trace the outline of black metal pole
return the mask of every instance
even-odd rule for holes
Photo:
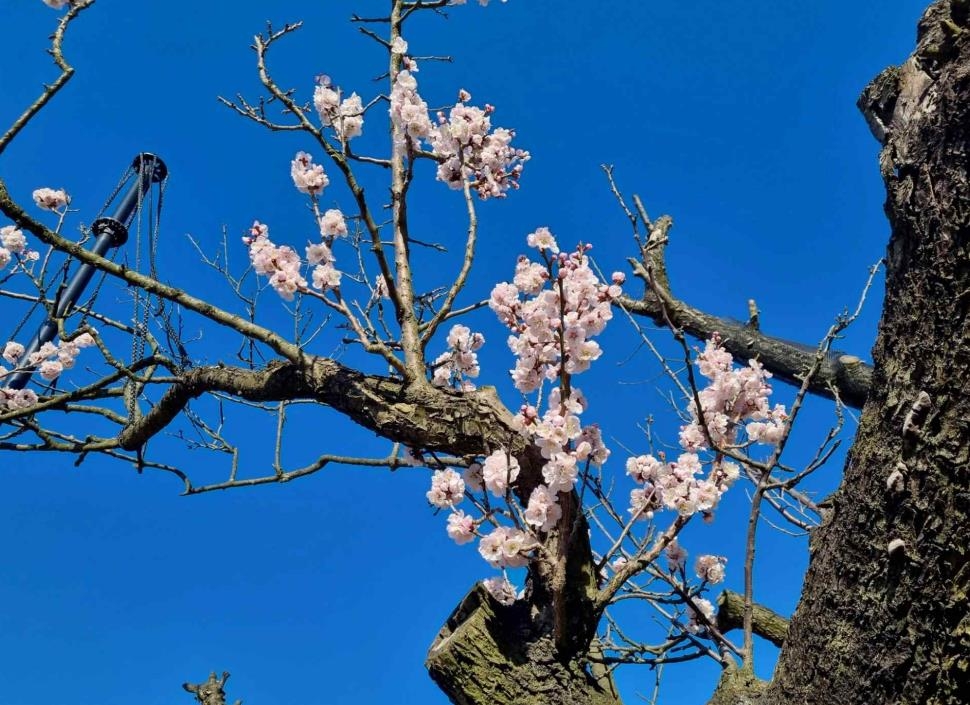
[[[159,157],[150,153],[141,153],[135,157],[132,164],[135,174],[135,179],[121,199],[112,216],[99,218],[91,226],[96,238],[91,252],[102,257],[111,249],[121,246],[128,240],[128,231],[140,200],[144,198],[153,183],[160,183],[167,176],[167,167]],[[25,365],[32,354],[36,353],[45,343],[50,342],[57,336],[58,328],[57,320],[65,316],[76,304],[95,272],[95,268],[89,264],[82,264],[67,284],[58,294],[55,301],[53,315],[43,322],[19,359],[18,366]],[[28,383],[34,371],[34,366],[28,366],[6,377],[6,387],[10,389],[23,389]]]

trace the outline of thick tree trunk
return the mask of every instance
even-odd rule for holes
[[[441,630],[429,652],[426,665],[433,679],[456,705],[619,705],[620,701],[610,677],[602,674],[595,675],[577,659],[563,659],[556,648],[551,629],[551,620],[531,603],[521,600],[508,607],[497,604],[482,587],[475,587],[464,599]]]
[[[884,147],[880,160],[888,194],[886,209],[893,228],[887,256],[885,306],[874,351],[873,382],[841,486],[834,496],[831,513],[812,537],[810,568],[773,683],[764,700],[769,703],[970,703],[970,432],[970,180],[970,1],[945,0],[935,3],[920,21],[917,51],[903,66],[886,71],[868,87],[859,104]]]

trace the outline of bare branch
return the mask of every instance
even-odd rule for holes
[[[18,117],[7,131],[0,138],[0,155],[16,136],[29,122],[66,84],[74,74],[74,68],[68,63],[63,54],[62,47],[64,38],[68,25],[83,11],[94,4],[95,0],[81,0],[70,3],[68,12],[61,18],[53,35],[51,48],[49,52],[61,72],[57,79],[51,84],[45,87],[41,95]]]

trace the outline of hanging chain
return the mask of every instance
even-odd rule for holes
[[[167,183],[167,177],[159,182],[157,203],[153,189],[148,188],[147,209],[143,192],[139,190],[136,214],[135,247],[135,271],[142,272],[143,262],[143,251],[147,249],[148,264],[148,276],[154,280],[158,281],[157,254],[164,193]],[[177,340],[177,335],[172,327],[167,314],[164,301],[156,295],[141,291],[138,287],[132,287],[133,295],[133,328],[131,358],[132,365],[143,358],[149,330],[149,322],[153,314],[165,329],[166,334],[170,340]],[[138,412],[137,401],[142,386],[130,378],[125,384],[125,396],[129,417],[134,418]],[[152,172],[157,166],[151,161],[147,166],[143,160],[137,177],[142,180],[152,178]],[[143,215],[147,212],[149,221],[145,233],[148,239],[147,248],[143,241]]]
[[[83,305],[79,304],[75,306],[82,311],[79,322],[79,328],[87,323],[88,314],[92,309],[93,303],[97,298],[104,283],[107,277],[107,271],[101,270],[97,282],[92,292]],[[134,172],[133,166],[129,166],[125,171],[108,197],[98,213],[95,220],[103,217],[109,206],[114,201]],[[117,250],[113,250],[109,259],[113,262],[117,254]],[[64,273],[66,278],[68,259],[65,263]]]
[[[132,323],[133,327],[131,355],[130,362],[132,366],[142,357],[144,351],[149,311],[148,302],[142,303],[142,296],[140,290],[137,286],[131,287],[133,299]],[[135,215],[136,234],[135,243],[135,272],[141,272],[142,245],[142,219],[144,203],[144,198],[141,186],[145,177],[146,161],[141,159],[136,177],[139,185]],[[140,392],[137,382],[129,376],[124,387],[124,395],[130,422],[137,418],[139,411],[136,403]]]

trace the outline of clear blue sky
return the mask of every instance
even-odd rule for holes
[[[511,2],[455,8],[447,21],[428,17],[408,35],[414,54],[454,54],[454,65],[423,63],[420,85],[432,106],[452,101],[459,86],[498,107],[494,123],[516,128],[520,145],[532,151],[520,193],[482,208],[481,260],[465,300],[473,301],[510,273],[526,232],[548,224],[563,242],[591,241],[603,269],[618,269],[633,251],[625,221],[608,192],[598,164],[614,163],[621,187],[641,193],[651,214],[671,213],[675,220],[669,265],[676,294],[714,313],[743,318],[748,297],[758,299],[766,331],[811,344],[821,336],[836,313],[855,302],[868,266],[882,255],[887,233],[875,145],[854,105],[863,86],[885,66],[906,59],[924,1],[717,2]],[[231,695],[255,703],[445,703],[422,667],[425,651],[444,619],[474,581],[491,573],[471,547],[455,547],[424,501],[427,473],[335,468],[289,485],[182,498],[176,480],[93,458],[76,469],[69,458],[8,455],[0,458],[0,661],[0,702],[10,705],[189,702],[178,685],[215,669],[232,671]],[[346,20],[350,12],[379,13],[385,2],[131,2],[100,0],[72,29],[65,49],[78,71],[72,83],[0,159],[0,173],[21,200],[38,186],[66,187],[88,221],[133,154],[148,149],[165,157],[171,170],[160,263],[163,278],[229,306],[226,288],[197,262],[185,234],[215,249],[225,225],[234,240],[255,217],[271,224],[275,238],[300,246],[313,230],[287,174],[293,152],[312,145],[291,135],[270,135],[217,105],[216,95],[259,95],[249,43],[265,22],[305,20],[305,29],[275,53],[274,75],[309,99],[314,74],[328,73],[345,88],[370,96],[382,60]],[[612,469],[622,471],[622,444],[644,447],[636,423],[652,412],[676,429],[654,388],[658,370],[637,347],[630,329],[617,317],[604,343],[609,351],[582,385],[615,453]],[[8,124],[55,74],[44,51],[57,14],[37,0],[17,0],[0,6],[5,58],[0,77],[0,125]],[[786,614],[796,604],[806,542],[765,529],[759,548],[758,599]],[[325,411],[297,415],[292,460],[331,450],[380,455],[386,447]],[[421,236],[455,245],[461,238],[459,198],[440,184],[429,183],[412,209]],[[722,512],[714,529],[690,535],[687,549],[730,556],[728,587],[740,588],[741,495]],[[703,702],[717,673],[690,664],[667,669],[661,703]],[[512,364],[500,329],[486,310],[469,321],[488,337],[482,378],[509,392],[504,373]],[[866,357],[875,334],[880,292],[841,347]],[[216,331],[204,329],[193,350],[207,362],[230,358],[236,348]],[[814,403],[794,453],[807,453],[831,417],[828,404]],[[225,468],[203,453],[180,455],[198,482],[219,480]],[[620,679],[629,702],[652,687],[653,673],[629,669]],[[272,426],[243,418],[228,429],[255,445],[272,436]],[[424,277],[454,270],[453,260],[429,260],[421,266]],[[339,331],[324,332],[317,352],[337,350]],[[267,297],[267,319],[285,324],[283,309]],[[0,338],[20,313],[4,303]],[[365,133],[376,146],[382,132],[372,120]],[[832,488],[840,468],[835,464],[820,484]],[[327,192],[349,210],[345,192]],[[266,472],[257,455],[248,472]]]

